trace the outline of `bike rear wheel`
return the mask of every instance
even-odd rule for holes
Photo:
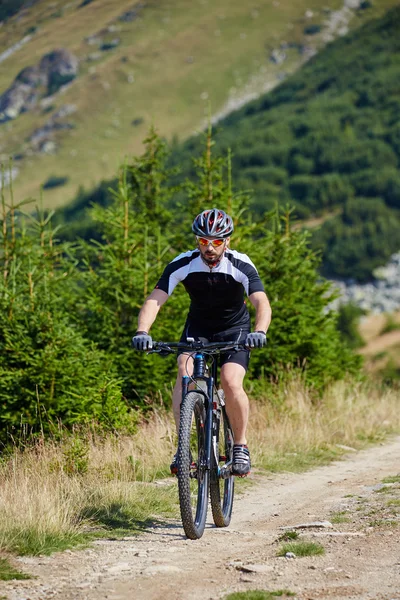
[[[178,451],[178,481],[180,509],[182,522],[186,536],[190,539],[198,539],[203,535],[207,513],[209,485],[209,471],[206,465],[205,428],[206,414],[203,395],[191,390],[185,397],[181,406]]]
[[[214,523],[218,527],[227,527],[231,521],[234,493],[234,478],[230,473],[233,457],[233,447],[234,443],[232,431],[224,408],[218,408],[216,428],[216,448],[217,456],[215,456],[215,448],[213,454],[213,466],[211,474],[210,487],[210,499]],[[221,469],[225,469],[227,473],[227,478],[220,478],[218,471]]]

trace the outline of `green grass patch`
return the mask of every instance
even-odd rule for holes
[[[391,476],[385,477],[387,478],[382,479],[382,483],[400,483],[400,473],[399,475]]]
[[[31,576],[20,571],[13,566],[7,558],[0,558],[0,580],[6,581],[13,580],[23,580],[30,579]],[[5,598],[3,595],[1,598]]]
[[[223,599],[226,600],[272,600],[277,597],[286,598],[295,596],[295,594],[288,590],[278,590],[274,591],[258,590],[252,590],[244,592],[237,592],[230,594]]]
[[[302,472],[311,468],[324,465],[341,456],[344,452],[335,447],[328,447],[313,448],[305,452],[296,452],[292,453],[267,455],[260,466],[271,472],[278,472],[287,471],[295,473]]]
[[[177,493],[175,484],[164,486],[157,486],[150,484],[144,484],[136,489],[136,493],[129,499],[115,497],[109,501],[105,498],[100,497],[92,499],[92,503],[83,510],[80,516],[83,522],[88,522],[94,530],[92,536],[99,537],[111,536],[116,537],[135,534],[145,530],[149,525],[160,521],[161,517],[178,517]]]
[[[129,535],[136,535],[163,518],[178,516],[177,492],[175,484],[159,486],[154,484],[136,484],[132,482],[124,486],[103,486],[90,494],[90,502],[74,518],[69,527],[66,523],[58,529],[53,526],[42,523],[40,527],[34,527],[24,524],[19,527],[14,527],[6,521],[0,527],[1,550],[14,553],[18,555],[46,555],[72,548],[81,548],[86,547],[94,540],[100,538],[118,538]]]
[[[400,329],[400,322],[398,322],[394,319],[392,315],[388,315],[385,324],[380,332],[380,336],[381,335],[388,333],[392,331],[395,331]]]
[[[400,524],[396,521],[391,519],[375,519],[368,523],[370,527],[379,527],[377,528],[384,527],[396,527]]]
[[[93,538],[84,533],[67,531],[52,533],[39,531],[35,529],[23,528],[25,529],[10,529],[6,532],[2,532],[2,549],[9,551],[21,556],[28,555],[36,556],[39,555],[49,555],[55,552],[58,552],[75,547],[85,547],[89,542]]]
[[[339,511],[337,512],[332,514],[331,518],[330,519],[331,522],[336,524],[341,523],[349,522],[350,520],[348,513],[345,511]]]
[[[278,551],[277,556],[285,556],[289,552],[293,553],[297,556],[301,557],[310,556],[323,555],[325,551],[324,547],[320,544],[315,542],[303,541],[296,541],[283,544]]]
[[[374,493],[382,493],[384,494],[389,493],[393,490],[392,489],[390,486],[386,487],[387,486],[374,490]]]
[[[278,540],[283,542],[287,542],[295,540],[299,538],[299,533],[296,531],[291,530],[283,533],[278,539]]]
[[[392,499],[387,501],[387,506],[391,506],[398,507],[396,506],[400,507],[400,499]]]

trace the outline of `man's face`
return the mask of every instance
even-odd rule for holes
[[[203,258],[206,262],[211,264],[217,262],[222,256],[224,252],[229,241],[229,237],[223,240],[218,240],[218,238],[211,238],[197,237],[197,241],[198,247]],[[212,243],[215,239],[217,242],[222,241],[222,243],[218,246],[213,245]]]

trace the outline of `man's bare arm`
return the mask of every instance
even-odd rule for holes
[[[138,326],[137,331],[144,331],[148,333],[155,320],[160,309],[162,305],[166,302],[169,297],[167,293],[163,291],[158,289],[154,289],[145,301],[139,313],[138,320]]]
[[[260,291],[252,293],[249,297],[250,301],[256,310],[256,317],[255,322],[254,331],[260,331],[267,332],[271,321],[272,312],[271,307],[269,301],[265,292]]]

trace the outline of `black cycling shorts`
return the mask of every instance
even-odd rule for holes
[[[188,338],[193,338],[197,341],[220,342],[227,342],[234,341],[238,343],[244,343],[250,330],[249,326],[232,327],[221,332],[213,333],[208,332],[203,328],[187,320],[179,342],[185,343]],[[250,356],[250,350],[230,350],[220,354],[219,358],[220,366],[229,363],[241,364],[247,372]],[[178,353],[183,355],[183,352]]]

